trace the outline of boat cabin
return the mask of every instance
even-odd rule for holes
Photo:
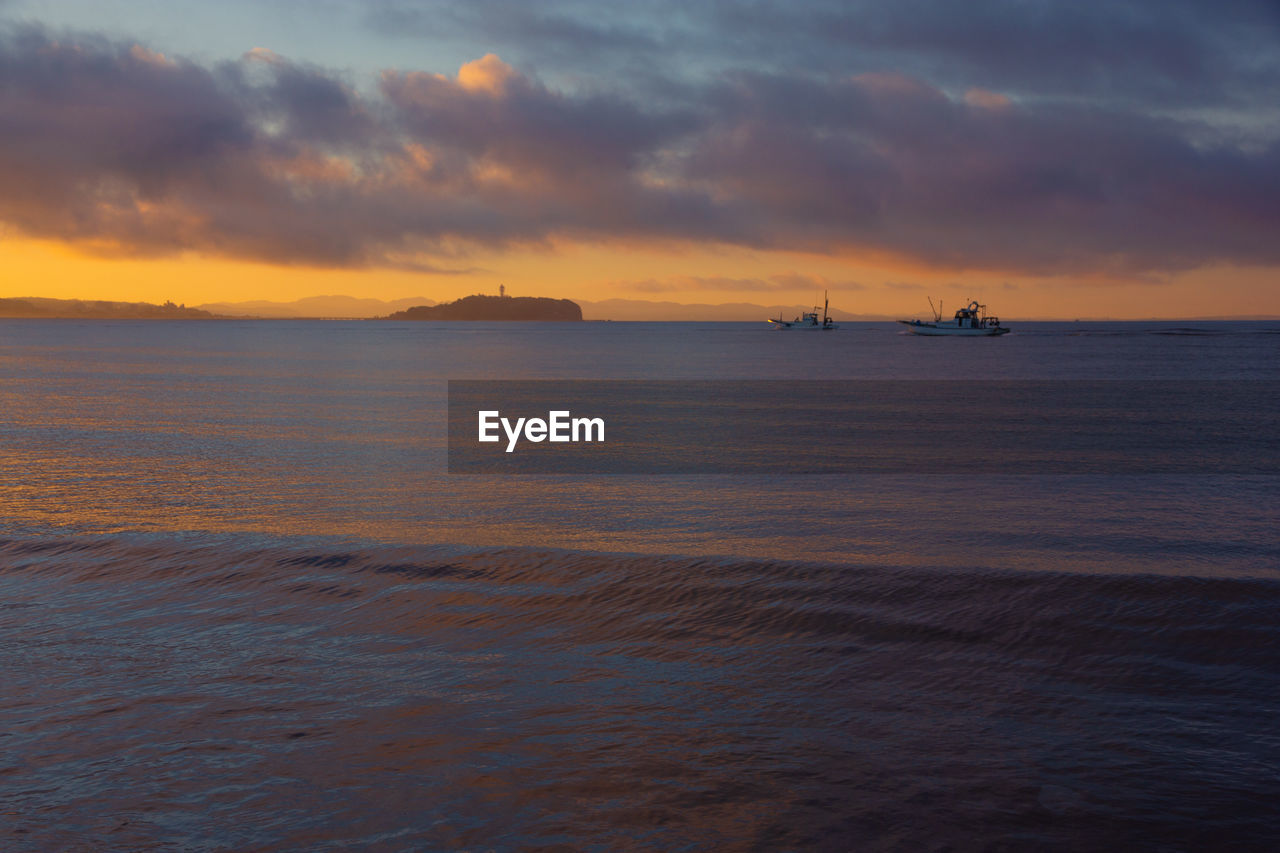
[[[990,327],[999,327],[1000,321],[996,316],[989,317],[985,315],[986,305],[981,305],[976,301],[971,301],[967,307],[958,309],[955,313],[954,320],[958,328],[984,329]]]

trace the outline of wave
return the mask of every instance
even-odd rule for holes
[[[546,595],[562,596],[560,616],[576,615],[582,624],[676,612],[695,625],[720,610],[749,634],[766,624],[782,632],[848,615],[853,624],[884,603],[895,615],[910,611],[923,619],[918,624],[994,638],[1017,632],[1026,615],[1070,611],[1105,599],[1113,609],[1097,628],[1114,631],[1118,615],[1146,620],[1131,627],[1170,621],[1186,626],[1189,602],[1220,607],[1272,606],[1280,596],[1280,579],[1273,577],[1191,577],[1046,571],[1025,572],[974,567],[849,564],[607,553],[539,548],[390,545],[319,537],[280,538],[192,533],[0,538],[0,575],[56,575],[79,581],[106,581],[119,585],[164,581],[210,589],[253,589],[264,595],[294,596],[371,595],[393,583],[399,590],[430,597],[441,584]]]
[[[0,806],[38,848],[73,847],[110,830],[116,847],[313,849],[317,846],[616,848],[622,846],[843,849],[998,846],[1015,838],[1038,847],[1259,845],[1266,840],[1280,749],[1271,736],[1270,698],[1280,693],[1280,580],[1032,572],[613,554],[551,549],[389,545],[319,538],[139,534],[103,536],[11,536],[0,541],[0,666],[11,686],[0,703],[9,768]]]

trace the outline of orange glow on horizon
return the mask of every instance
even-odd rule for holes
[[[417,296],[444,302],[474,293],[496,293],[501,283],[514,295],[537,295],[592,301],[623,299],[691,304],[807,305],[830,289],[832,308],[840,314],[921,316],[927,312],[926,296],[953,304],[972,298],[988,303],[1001,317],[1058,318],[1212,317],[1280,314],[1274,269],[1225,267],[1200,270],[1150,281],[1099,276],[1033,277],[996,272],[939,270],[879,253],[862,256],[770,252],[731,247],[579,245],[560,240],[556,245],[459,259],[456,266],[474,270],[462,275],[391,269],[332,269],[274,265],[191,255],[160,257],[93,254],[63,243],[12,238],[2,243],[6,274],[0,297],[39,297],[161,303],[168,300],[192,307],[207,303],[264,300],[286,302],[317,295],[343,295],[390,300]]]

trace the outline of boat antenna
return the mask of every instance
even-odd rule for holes
[[[935,322],[940,322],[941,318],[941,299],[939,305],[935,310],[933,305],[931,297],[927,297],[932,311],[934,315]]]

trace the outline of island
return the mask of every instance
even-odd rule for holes
[[[555,299],[543,297],[519,297],[480,295],[471,295],[449,303],[431,306],[417,306],[393,313],[386,318],[390,320],[457,321],[583,321],[581,307],[569,299]]]

